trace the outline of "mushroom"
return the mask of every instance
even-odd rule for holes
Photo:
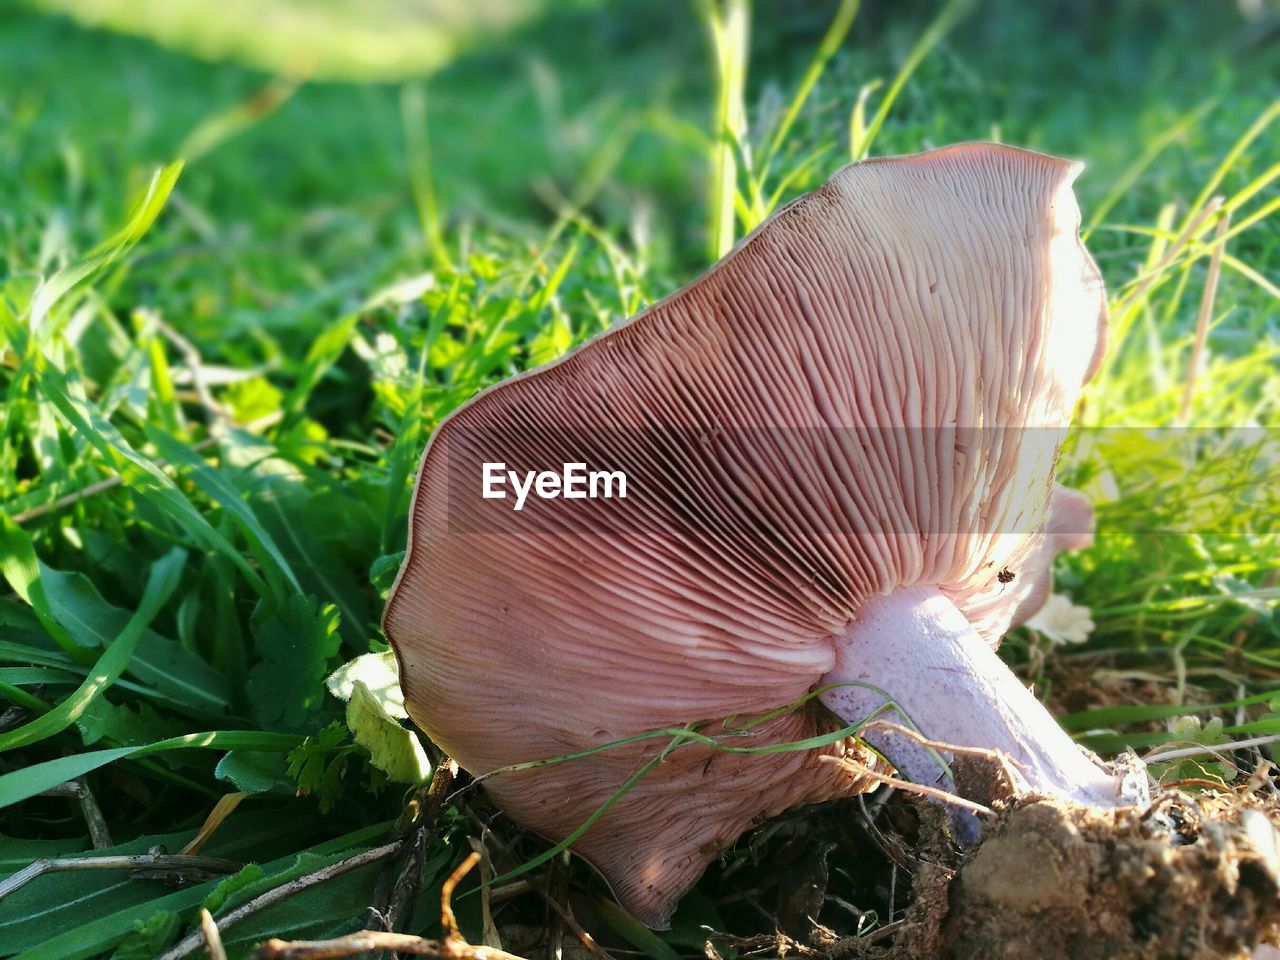
[[[1105,314],[1100,274],[1078,238],[1079,213],[1071,189],[1080,165],[1008,146],[978,143],[848,165],[820,188],[779,210],[701,278],[557,361],[484,390],[440,424],[424,454],[414,493],[408,550],[383,622],[398,657],[408,714],[471,774],[587,751],[650,731],[693,725],[720,740],[663,752],[668,741],[640,738],[564,762],[505,771],[484,783],[496,804],[529,829],[562,840],[603,809],[573,847],[602,873],[621,903],[647,924],[661,928],[708,863],[754,823],[798,804],[851,795],[872,785],[839,758],[880,763],[852,736],[803,750],[793,744],[858,724],[893,700],[893,719],[939,742],[1001,751],[1021,789],[1111,806],[1121,802],[1118,779],[1074,744],[994,652],[1003,634],[1042,601],[1054,549],[1088,542],[1089,504],[1051,481],[1072,406],[1100,360]],[[627,497],[508,501],[482,495],[484,464],[503,463],[518,474],[576,464],[627,475]],[[867,728],[864,740],[908,779],[955,789],[941,755],[896,732]]]

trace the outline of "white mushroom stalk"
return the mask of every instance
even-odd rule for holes
[[[1017,792],[1053,795],[1093,806],[1114,807],[1123,803],[1121,781],[1071,740],[1044,707],[1005,664],[949,599],[933,586],[904,587],[865,603],[847,633],[836,640],[836,664],[823,679],[822,703],[850,724],[874,717],[911,725],[927,739],[1002,754]],[[894,765],[901,776],[912,782],[956,792],[956,786],[941,760],[950,763],[953,759],[890,727],[878,728],[873,722],[859,735]],[[956,807],[954,819],[960,839],[969,843],[977,838],[977,824],[969,812]]]

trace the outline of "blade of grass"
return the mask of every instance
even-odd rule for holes
[[[1226,154],[1189,208],[1184,226],[1190,225],[1193,214],[1207,203],[1224,179],[1236,165],[1249,147],[1280,115],[1280,99],[1266,108],[1233,145]]]
[[[150,699],[192,717],[206,717],[216,724],[224,714],[229,692],[228,680],[195,652],[149,629],[144,629],[127,667],[129,676],[147,685]],[[53,615],[75,638],[99,651],[105,651],[126,628],[131,617],[126,609],[107,603],[86,574],[61,571],[41,563],[40,568]]]
[[[167,475],[152,462],[135,451],[114,426],[86,402],[72,396],[63,375],[50,364],[45,364],[40,377],[40,388],[80,436],[87,440],[120,475],[126,487],[152,504],[175,521],[181,530],[205,547],[224,555],[234,563],[246,580],[261,597],[271,593],[266,583],[240,552],[197,510]]]
[[[50,936],[48,940],[19,954],[15,960],[80,960],[103,955],[148,918],[158,913],[195,911],[225,880],[219,877],[139,904],[114,911],[91,922]],[[300,857],[306,853],[335,861],[350,855],[351,851],[376,843],[386,837],[390,824],[378,823],[340,837],[322,842],[306,851],[292,853],[263,865],[265,875],[274,879],[272,885],[283,883],[297,874]]]
[[[311,394],[325,374],[337,361],[349,344],[360,315],[360,311],[354,311],[339,318],[322,331],[313,341],[303,362],[301,372],[294,387],[287,396],[282,405],[290,418],[299,416]]]
[[[125,670],[143,633],[177,587],[186,559],[186,552],[176,547],[154,564],[135,613],[119,636],[110,644],[78,689],[50,711],[26,724],[0,734],[0,751],[16,748],[56,735],[74,723],[98,696],[102,694]]]
[[[0,571],[13,589],[31,608],[47,633],[63,651],[80,663],[92,663],[93,655],[91,650],[77,642],[55,618],[40,577],[39,568],[32,538],[5,514],[0,511]]]
[[[723,5],[715,0],[699,0],[698,7],[711,38],[715,58],[717,91],[714,124],[716,134],[711,149],[711,175],[708,199],[710,221],[707,250],[711,260],[718,260],[731,249],[735,241],[735,199],[737,195],[737,161],[735,157],[735,144],[745,143],[746,127],[745,90],[749,42],[750,9],[747,0],[724,0]]]
[[[186,163],[190,163],[211,152],[223,143],[257,124],[273,113],[293,96],[301,84],[300,79],[285,77],[274,77],[245,100],[217,112],[200,122],[181,143],[177,153]]]
[[[282,600],[285,594],[278,582],[282,577],[294,593],[304,592],[287,559],[235,487],[225,476],[190,448],[158,427],[148,425],[145,432],[164,460],[173,465],[182,468],[209,498],[224,508],[240,527],[258,556],[259,566],[270,575],[274,594]]]
[[[681,955],[660,937],[616,903],[604,897],[596,897],[593,902],[610,928],[634,947],[644,953],[652,960],[681,960]]]
[[[1105,219],[1118,202],[1128,193],[1164,150],[1183,136],[1217,106],[1218,98],[1211,98],[1178,118],[1149,143],[1137,159],[1121,173],[1103,198],[1096,206],[1087,224],[1081,232],[1083,240],[1087,242],[1091,234]]]
[[[412,193],[420,224],[432,258],[438,268],[453,272],[454,267],[444,236],[441,213],[432,179],[432,161],[428,131],[426,90],[424,85],[410,83],[402,87],[400,102],[401,121],[404,134],[406,160]]]
[[[867,158],[878,134],[904,87],[932,49],[968,14],[974,5],[974,0],[949,0],[912,47],[883,97],[860,142],[854,142],[851,135],[850,151],[852,160],[862,160]]]
[[[859,686],[874,690],[885,697],[885,702],[866,718],[838,729],[803,739],[754,747],[727,746],[720,737],[709,736],[694,727],[654,730],[575,753],[503,767],[489,773],[475,782],[505,773],[565,762],[643,740],[670,737],[669,741],[652,759],[637,770],[568,836],[554,846],[502,875],[481,885],[487,887],[506,883],[548,862],[568,849],[614,804],[628,793],[672,752],[690,744],[697,744],[728,753],[761,755],[817,749],[854,737],[863,726],[885,713],[895,713],[904,720],[909,729],[916,729],[915,724],[886,692],[870,684],[850,682],[846,684],[833,684],[809,692],[799,699],[736,727],[729,726],[730,720],[724,721],[729,730],[721,737],[739,737],[777,717],[795,710],[824,692],[838,686]],[[930,752],[945,772],[950,772],[943,758],[930,747]]]
[[[1230,710],[1267,703],[1280,695],[1276,690],[1230,701],[1198,706],[1179,704],[1157,704],[1123,705],[1098,708],[1065,715],[1059,718],[1059,722],[1066,730],[1078,732],[1094,729],[1144,723],[1191,715]]]
[[[41,284],[30,304],[29,322],[32,332],[40,329],[50,309],[59,299],[86,279],[104,269],[126,253],[146,234],[162,210],[180,175],[183,165],[181,160],[156,170],[142,195],[135,205],[125,225],[114,235],[95,248],[81,261],[58,272]]]
[[[427,353],[425,349],[421,352],[418,369],[412,385],[405,399],[405,408],[397,428],[395,438],[387,454],[387,493],[379,544],[381,553],[386,554],[391,548],[393,533],[398,529],[403,517],[405,496],[408,490],[408,480],[419,452],[419,443],[422,427],[422,403]]]
[[[762,183],[768,179],[773,162],[786,141],[795,122],[830,60],[844,42],[855,20],[860,8],[860,0],[841,0],[834,17],[809,63],[798,88],[771,139],[760,164],[759,179]]]
[[[8,682],[0,681],[0,695],[14,704],[39,715],[47,714],[51,708],[45,702]]]
[[[1218,242],[1210,259],[1190,355],[1187,362],[1184,387],[1177,419],[1178,425],[1184,425],[1189,421],[1196,384],[1200,369],[1218,287],[1224,245]],[[1230,226],[1230,212],[1219,218],[1215,235],[1220,239]]]
[[[0,776],[0,808],[11,806],[70,780],[75,779],[118,760],[139,758],[175,750],[190,749],[243,750],[285,753],[300,745],[303,738],[295,735],[249,730],[231,730],[192,733],[148,744],[89,751],[38,763]]]
[[[1260,288],[1266,295],[1280,301],[1280,288],[1250,266],[1232,255],[1224,253],[1222,257],[1222,264],[1229,268]]]

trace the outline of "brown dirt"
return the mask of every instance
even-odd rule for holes
[[[852,960],[1273,960],[1259,945],[1280,943],[1280,858],[1275,831],[1280,825],[1280,800],[1272,786],[1275,773],[1263,768],[1233,792],[1164,793],[1150,809],[1103,811],[1029,796],[990,801],[1001,810],[977,848],[965,854],[954,846],[943,806],[916,801],[907,794],[876,795],[798,809],[761,827],[712,868],[674,923],[683,956]],[[514,953],[531,958],[552,956],[544,901],[531,892],[499,905],[503,944]],[[600,889],[585,883],[570,890],[570,904],[579,921],[615,956],[626,956],[635,946],[620,937],[597,908]],[[1008,797],[1006,782],[986,767],[959,765],[955,771],[974,795]],[[589,960],[567,932],[562,946],[566,960]],[[714,905],[716,933],[703,925]]]
[[[960,863],[949,863],[944,839],[933,841],[938,854],[915,876],[915,900],[892,956],[918,960],[1224,960],[1247,957],[1254,945],[1280,942],[1280,877],[1271,825],[1276,819],[1255,801],[1214,804],[1219,809],[1201,809],[1192,798],[1170,793],[1148,810],[1102,811],[1034,797],[1014,800],[988,830],[986,839]]]

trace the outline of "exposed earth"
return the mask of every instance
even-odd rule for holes
[[[1275,813],[1258,801],[1226,796],[1201,800],[1168,791],[1144,809],[1099,810],[1033,797],[1010,802],[973,852],[957,862],[940,838],[923,838],[938,853],[915,875],[915,900],[893,955],[932,960],[1103,960],[1200,960],[1247,956],[1258,944],[1280,942],[1280,862],[1277,857]]]

